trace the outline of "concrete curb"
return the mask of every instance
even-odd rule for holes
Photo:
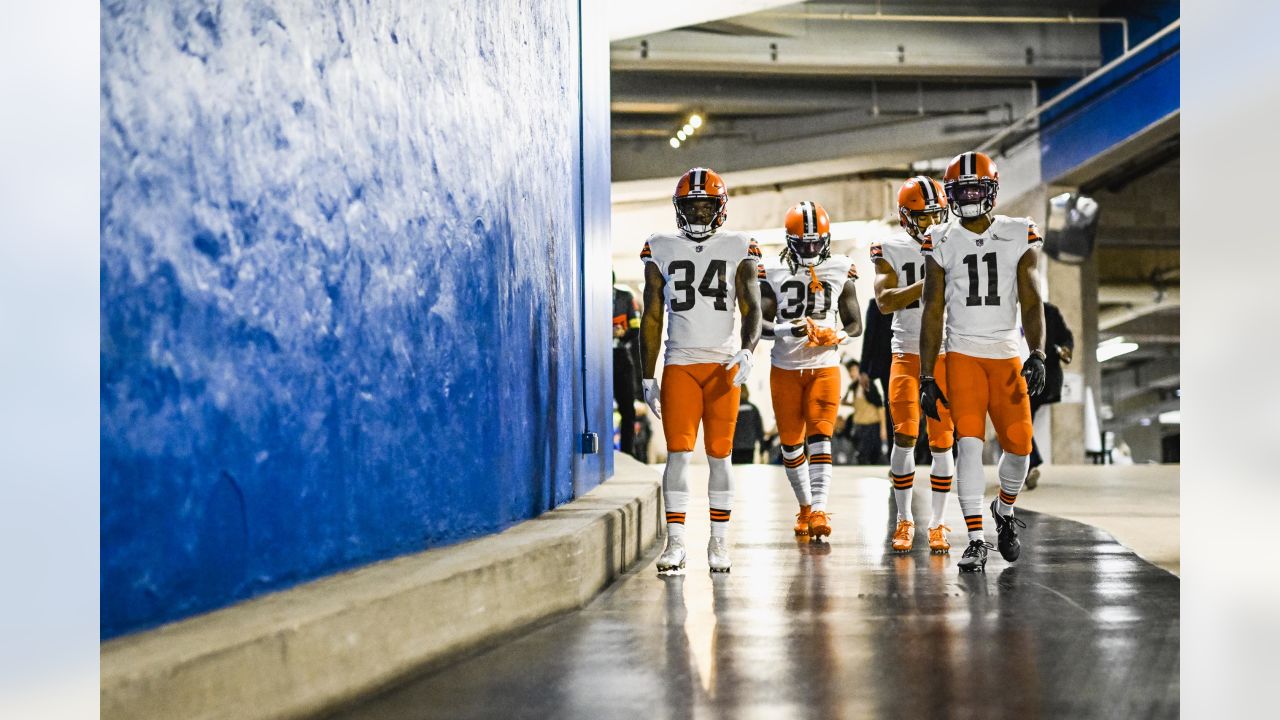
[[[388,684],[422,667],[437,664],[553,615],[581,607],[631,566],[655,539],[661,526],[660,476],[655,469],[615,453],[615,477],[570,503],[490,537],[373,564],[153,630],[105,642],[101,648],[101,717],[108,720],[154,718],[212,719],[293,718],[310,716]]]

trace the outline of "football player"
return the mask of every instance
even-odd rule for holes
[[[686,566],[684,522],[689,503],[687,469],[701,422],[708,461],[711,534],[708,544],[708,562],[711,572],[729,572],[731,565],[726,539],[733,499],[731,467],[732,443],[739,405],[740,386],[748,380],[752,367],[752,354],[761,334],[761,309],[756,277],[760,251],[754,239],[741,232],[718,231],[725,221],[728,196],[726,185],[718,174],[706,168],[692,168],[679,179],[673,197],[678,231],[654,234],[645,243],[640,256],[645,263],[644,308],[641,327],[644,400],[663,422],[668,454],[662,481],[668,533],[667,546],[656,563],[660,574],[679,572]],[[654,376],[666,317],[670,317],[661,386]],[[739,338],[734,338],[735,308],[743,315]]]
[[[895,552],[909,552],[913,545],[915,525],[911,509],[911,500],[915,474],[915,448],[920,420],[919,401],[921,299],[924,287],[925,263],[919,239],[927,229],[949,219],[947,200],[942,185],[932,178],[917,176],[906,181],[898,191],[898,208],[900,224],[905,231],[871,246],[870,253],[876,271],[875,282],[876,301],[882,313],[892,313],[892,358],[888,394],[894,426],[894,442],[890,457],[890,477],[897,507],[897,525],[891,541]],[[928,418],[926,424],[932,460],[930,475],[932,507],[928,528],[929,546],[933,553],[949,552],[948,528],[943,522],[954,473],[953,444],[953,427],[949,410],[941,408],[938,419]],[[946,393],[945,356],[939,355],[933,374],[939,388]]]
[[[1036,272],[1042,239],[1033,220],[993,214],[999,183],[996,165],[985,153],[966,152],[953,159],[944,171],[944,186],[954,218],[924,231],[921,248],[926,266],[920,339],[921,361],[921,404],[928,417],[941,420],[939,405],[950,408],[958,441],[958,494],[970,541],[957,565],[963,573],[983,570],[990,546],[983,538],[981,507],[984,487],[982,456],[986,416],[990,415],[1003,451],[998,467],[1000,492],[990,507],[998,535],[1000,555],[1012,563],[1021,555],[1016,527],[1027,527],[1013,515],[1013,506],[1027,475],[1033,435],[1029,396],[1039,392],[1044,383],[1044,315]],[[943,331],[944,305],[946,333],[946,370],[951,396],[949,401],[938,383],[936,363]],[[1030,355],[1024,362],[1020,358],[1018,324],[1019,307]]]
[[[829,215],[819,204],[806,201],[791,207],[785,218],[786,246],[778,258],[760,262],[759,274],[764,336],[772,339],[770,386],[785,470],[800,507],[794,533],[816,540],[832,534],[826,504],[832,471],[831,438],[840,402],[841,384],[839,345],[862,333],[861,315],[855,289],[856,269],[850,257],[832,254]]]

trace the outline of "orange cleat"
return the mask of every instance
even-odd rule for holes
[[[809,535],[810,506],[806,505],[800,505],[800,511],[796,516],[797,519],[794,528],[794,534],[797,536],[805,536]]]
[[[914,523],[911,521],[900,519],[897,524],[892,540],[892,549],[896,552],[908,552],[912,549],[914,534]]]
[[[951,529],[944,524],[940,524],[938,527],[929,529],[929,543],[931,552],[937,554],[948,553],[950,549],[950,545],[947,536],[947,532]]]
[[[811,538],[815,539],[831,535],[831,529],[827,513],[823,511],[811,511],[809,515],[808,531]]]

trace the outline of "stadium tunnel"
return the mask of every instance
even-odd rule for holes
[[[530,4],[452,1],[421,4],[109,4],[102,7],[101,611],[103,717],[633,717],[656,707],[666,716],[887,716],[907,712],[983,717],[1177,716],[1179,309],[1178,305],[1179,5],[1165,0],[976,1],[647,3],[635,8],[567,0]],[[730,185],[729,228],[752,231],[767,254],[782,248],[781,215],[800,198],[822,202],[836,222],[835,245],[860,265],[859,298],[872,298],[867,246],[895,229],[895,189],[909,174],[939,174],[952,155],[979,147],[1001,167],[1000,213],[1037,217],[1050,234],[1042,284],[1077,336],[1061,402],[1041,410],[1035,432],[1047,459],[1045,487],[1026,497],[1029,551],[1017,567],[996,560],[979,579],[957,577],[949,558],[891,556],[884,544],[893,502],[884,468],[836,467],[833,505],[845,529],[823,548],[790,538],[791,499],[780,467],[754,465],[739,472],[733,573],[710,579],[696,561],[680,582],[652,577],[662,522],[657,471],[614,449],[610,277],[638,292],[642,239],[673,224],[670,189],[688,167],[714,167]],[[751,394],[768,398],[767,343],[760,343]],[[1062,207],[1097,206],[1096,223],[1073,227]],[[1124,519],[1113,507],[1142,502],[1144,518]],[[665,460],[659,438],[645,460]]]

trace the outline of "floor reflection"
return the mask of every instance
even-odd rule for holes
[[[692,553],[687,574],[658,579],[649,559],[586,608],[512,641],[337,714],[338,718],[907,718],[997,718],[1176,717],[1178,713],[1178,578],[1138,559],[1099,530],[1027,512],[1023,559],[1011,567],[994,552],[985,573],[959,575],[954,566],[964,535],[952,533],[952,555],[930,555],[922,523],[913,553],[898,556],[887,549],[895,513],[887,479],[838,472],[833,488],[834,532],[829,543],[812,543],[792,536],[793,498],[780,469],[758,467],[740,473],[733,532],[733,573],[711,576],[700,553]],[[706,520],[690,512],[690,547],[699,547],[708,530]],[[928,492],[917,493],[915,516],[928,518]]]

